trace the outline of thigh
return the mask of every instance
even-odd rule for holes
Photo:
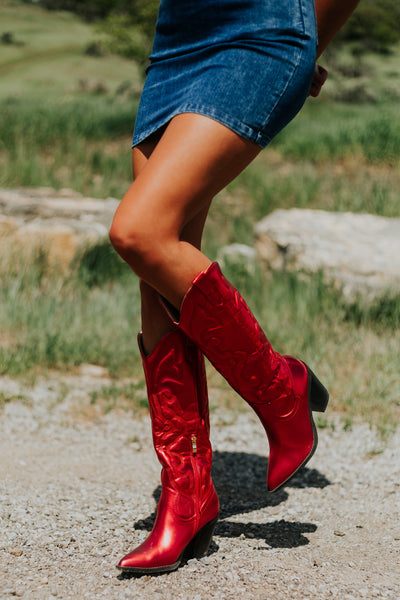
[[[211,199],[183,228],[181,232],[180,239],[189,243],[199,249],[201,248],[201,244],[203,232],[209,209],[211,203]],[[162,130],[161,132],[157,132],[148,139],[134,147],[132,153],[132,168],[134,180],[139,176],[162,136]]]
[[[242,171],[255,157],[261,151],[259,146],[241,137],[220,123],[202,115],[191,113],[185,113],[174,117],[158,142],[152,149],[141,144],[133,150],[133,161],[136,174],[135,180],[122,200],[115,217],[122,220],[126,227],[127,223],[147,234],[181,239],[182,232],[191,230],[190,222],[201,215],[203,220],[213,197]]]

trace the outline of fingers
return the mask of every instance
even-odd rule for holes
[[[313,79],[309,93],[309,96],[316,97],[318,96],[320,92],[322,87],[326,81],[328,76],[328,72],[325,68],[318,64],[316,64]]]

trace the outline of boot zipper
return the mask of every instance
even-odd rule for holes
[[[197,436],[192,434],[191,438],[192,452],[192,462],[194,478],[195,488],[195,495],[196,517],[196,528],[197,528],[200,518],[200,475],[198,467],[197,456]]]

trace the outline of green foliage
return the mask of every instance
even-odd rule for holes
[[[152,35],[153,30],[158,11],[159,0],[85,0],[84,2],[81,0],[38,0],[40,5],[49,10],[61,10],[70,11],[75,13],[90,21],[105,19],[111,15],[123,15],[128,16],[138,25],[142,27],[146,35]],[[24,0],[29,4],[33,0]]]
[[[339,39],[346,41],[352,41],[358,43],[360,50],[370,50],[380,52],[387,52],[391,46],[400,40],[400,4],[398,0],[363,0],[345,26],[339,35]]]
[[[107,36],[104,44],[108,51],[115,54],[137,60],[139,64],[145,63],[150,52],[150,42],[142,29],[133,21],[131,17],[122,15],[113,14],[103,21],[99,27],[99,31]]]
[[[123,0],[48,0],[38,0],[41,6],[49,10],[53,10],[58,11],[63,10],[73,12],[81,16],[90,21],[104,18],[112,12],[117,10],[126,9],[131,5],[136,3]],[[28,3],[32,3],[32,0],[24,0]]]
[[[76,265],[78,279],[83,283],[90,288],[103,285],[107,282],[123,278],[124,275],[131,274],[131,270],[120,258],[114,250],[109,242],[107,241],[90,247],[80,252],[76,258],[75,267]]]
[[[159,0],[91,0],[83,2],[79,0],[39,0],[40,5],[49,10],[62,10],[74,12],[89,21],[100,22],[99,31],[106,36],[106,42],[91,43],[88,48],[88,52],[96,51],[102,55],[104,45],[108,51],[128,58],[137,60],[139,64],[143,66],[150,52],[159,5]]]

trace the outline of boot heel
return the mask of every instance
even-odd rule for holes
[[[185,550],[184,557],[187,560],[193,558],[199,559],[207,554],[218,518],[218,514],[217,517],[202,527],[192,540]]]
[[[329,399],[329,394],[327,390],[312,371],[309,367],[307,367],[309,380],[309,405],[311,410],[319,412],[325,412]]]

